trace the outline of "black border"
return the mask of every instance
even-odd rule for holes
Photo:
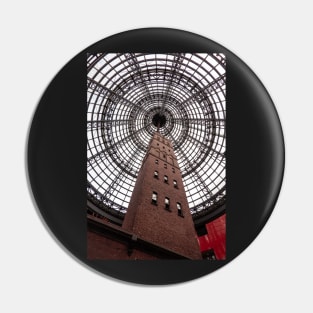
[[[28,176],[35,201],[47,225],[55,236],[71,253],[85,264],[102,273],[129,282],[158,285],[188,281],[212,272],[229,262],[247,248],[263,228],[273,209],[278,197],[284,172],[285,154],[282,128],[274,105],[265,88],[249,67],[230,51],[211,40],[189,32],[163,28],[146,28],[120,33],[102,40],[82,51],[63,67],[50,84],[43,95],[35,112],[29,134],[27,156]],[[86,52],[92,53],[103,52],[165,52],[182,52],[225,53],[227,62],[226,102],[227,108],[227,232],[227,259],[223,261],[190,261],[186,260],[156,261],[91,261],[86,259],[86,133],[85,125],[86,111],[86,70]]]

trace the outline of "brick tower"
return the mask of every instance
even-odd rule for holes
[[[125,218],[121,228],[143,239],[189,259],[202,259],[195,229],[189,209],[180,171],[173,149],[171,142],[158,132],[156,132],[150,142],[147,153],[143,161],[134,189]]]

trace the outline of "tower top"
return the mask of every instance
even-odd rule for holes
[[[157,127],[157,132],[159,132],[159,129],[165,125],[166,123],[166,119],[165,115],[164,115],[161,113],[157,113],[153,116],[152,121],[153,125]]]
[[[163,127],[166,123],[166,119],[165,115],[164,115],[161,113],[157,113],[153,116],[152,121],[152,122],[156,127],[160,128],[158,127]]]

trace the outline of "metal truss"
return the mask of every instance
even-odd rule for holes
[[[122,220],[126,212],[141,164],[147,150],[150,139],[157,129],[154,121],[156,116],[162,117],[162,124],[159,129],[160,133],[171,140],[179,163],[189,206],[194,219],[210,214],[225,205],[226,197],[226,180],[225,175],[226,159],[226,61],[223,54],[187,53],[158,54],[136,53],[99,53],[94,55],[87,55],[87,194],[88,202],[99,209],[106,218],[112,216],[112,220]]]

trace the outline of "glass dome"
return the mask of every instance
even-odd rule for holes
[[[194,219],[210,213],[226,203],[226,179],[225,175],[226,157],[226,61],[223,54],[187,53],[152,54],[144,53],[100,53],[87,56],[87,199],[92,206],[97,208],[99,213],[109,217],[122,219],[126,212],[141,164],[147,150],[149,141],[158,128],[161,134],[171,140],[180,168],[191,213]]]

